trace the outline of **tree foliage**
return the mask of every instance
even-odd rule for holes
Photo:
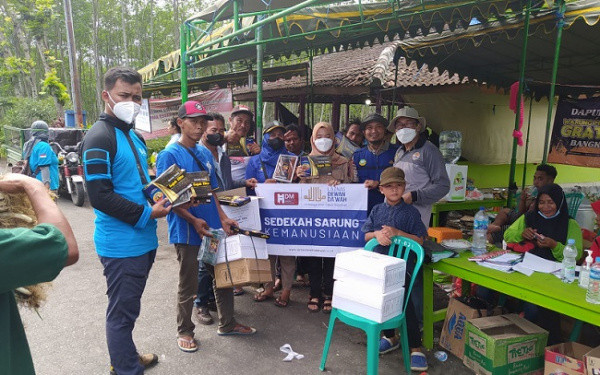
[[[139,69],[153,60],[178,48],[178,37],[175,33],[181,21],[204,8],[202,0],[184,2],[180,0],[163,1],[101,0],[72,0],[73,21],[77,58],[77,68],[80,74],[83,108],[87,113],[87,117],[92,122],[103,108],[97,97],[96,69],[100,71],[100,77],[112,66],[124,65]],[[45,112],[48,103],[54,102],[54,111],[37,114],[50,123],[62,114],[62,107],[70,108],[71,82],[63,4],[63,0],[0,0],[0,97],[2,101],[0,111],[0,125],[22,123],[28,126],[32,114],[25,114],[21,109],[21,103],[41,100]],[[97,43],[94,43],[94,30],[97,35]],[[16,116],[24,116],[20,121]]]

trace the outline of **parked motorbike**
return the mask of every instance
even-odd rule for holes
[[[84,178],[84,174],[80,156],[78,152],[79,148],[79,143],[74,146],[67,145],[63,148],[59,143],[52,142],[51,145],[54,148],[59,160],[59,194],[64,195],[69,194],[73,203],[77,206],[83,206],[85,199]]]

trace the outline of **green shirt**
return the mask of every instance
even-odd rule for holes
[[[526,228],[525,219],[525,215],[521,215],[504,233],[504,240],[508,243],[517,243],[523,241],[522,233]],[[582,239],[582,233],[579,225],[575,220],[570,218],[568,226],[567,239],[575,239],[575,246],[577,250],[577,259],[580,259],[583,250]],[[563,251],[565,244],[557,241],[557,244],[555,248],[551,249],[553,257],[558,261],[562,261],[563,257]]]
[[[68,247],[66,240],[60,231],[54,226],[47,224],[42,224],[30,229],[21,228],[15,229],[0,229],[0,375],[8,375],[35,374],[30,352],[26,337],[13,292],[15,288],[53,280],[63,268],[67,259]]]

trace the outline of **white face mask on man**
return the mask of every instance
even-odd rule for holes
[[[396,131],[396,136],[399,142],[403,144],[406,144],[411,142],[415,138],[417,134],[416,129],[408,128],[402,128]]]
[[[141,107],[139,104],[132,101],[125,101],[116,103],[112,98],[109,92],[107,90],[108,97],[113,103],[112,111],[117,118],[128,124],[132,124],[139,113]]]
[[[330,150],[333,144],[333,140],[329,138],[321,138],[314,140],[315,147],[316,147],[318,151],[324,153]]]

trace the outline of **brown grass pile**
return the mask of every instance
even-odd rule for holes
[[[37,219],[29,198],[25,193],[10,193],[0,192],[0,228],[33,228],[37,223]],[[18,288],[14,292],[18,303],[24,306],[34,309],[38,309],[46,299],[47,295],[46,291],[52,283],[42,283],[34,285]]]

